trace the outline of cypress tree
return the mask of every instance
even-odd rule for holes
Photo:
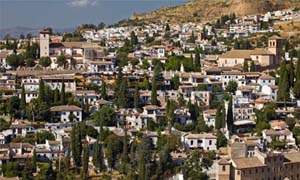
[[[128,169],[127,166],[129,162],[128,151],[127,133],[126,129],[125,131],[125,135],[123,141],[123,151],[121,157],[121,172],[126,173]]]
[[[227,119],[227,126],[229,131],[232,132],[233,130],[233,113],[232,106],[233,106],[232,102],[232,98],[231,96],[228,104]]]
[[[215,121],[215,129],[219,129],[223,126],[221,126],[222,122],[222,111],[221,113],[222,109],[222,107],[220,104],[217,109]]]
[[[61,100],[60,98],[62,104],[65,105],[66,103],[65,91],[65,87],[64,78],[62,82],[61,93],[61,97],[60,95]]]
[[[122,79],[121,83],[118,89],[119,89],[117,96],[117,104],[119,108],[124,108],[128,107],[128,90],[127,83],[126,79]]]
[[[284,101],[284,102],[288,100],[289,98],[289,88],[290,90],[288,75],[289,77],[289,74],[286,68],[286,60],[283,60],[280,66],[280,76],[279,81],[278,94],[277,99],[280,101]]]
[[[152,82],[151,87],[152,85],[151,94],[151,104],[154,105],[158,105],[157,94],[157,87],[156,80],[155,76],[153,76],[152,80],[151,84]]]
[[[98,137],[97,142],[94,143],[93,150],[93,163],[96,168],[100,170],[102,169],[102,164],[103,158],[102,153],[102,149],[99,145],[99,139]]]
[[[288,77],[289,83],[289,87],[291,87],[291,89],[294,85],[295,74],[294,71],[295,71],[294,66],[292,59],[291,59],[289,63],[287,65]]]
[[[55,104],[59,103],[59,90],[56,88],[54,91],[53,103]]]
[[[107,100],[106,86],[106,84],[104,80],[101,87],[101,98],[105,100]]]
[[[26,105],[25,92],[24,83],[22,86],[21,95],[20,104],[20,108],[21,110],[25,110]]]
[[[200,58],[200,54],[198,49],[197,47],[195,54],[195,58],[194,63],[196,71],[199,71],[201,69]]]
[[[246,61],[244,61],[243,70],[243,72],[248,72],[249,71],[248,62]]]
[[[75,167],[80,167],[81,165],[81,150],[82,152],[81,138],[79,130],[79,125],[74,125],[76,126],[73,126],[71,134],[71,148],[74,164],[77,166]]]
[[[139,108],[139,104],[140,104],[139,100],[140,98],[139,89],[137,85],[135,86],[134,99],[134,108],[137,109]]]
[[[255,61],[251,61],[251,65],[250,70],[251,72],[255,72],[256,70],[256,66],[254,62]]]
[[[38,97],[39,103],[41,103],[45,101],[45,85],[43,79],[40,79],[39,84],[39,89],[38,93],[39,91]]]
[[[298,60],[296,68],[296,80],[294,85],[294,89],[293,90],[295,98],[300,99],[300,49],[298,52]]]
[[[86,180],[87,178],[88,180],[88,171],[89,155],[88,148],[88,144],[89,143],[85,142],[83,148],[82,164],[82,179]]]
[[[37,168],[37,161],[36,150],[34,149],[32,158],[31,162],[32,161],[33,172],[36,172]]]

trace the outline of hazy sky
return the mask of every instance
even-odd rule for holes
[[[92,23],[97,24],[102,21],[108,24],[114,23],[122,19],[126,19],[135,12],[146,12],[157,9],[162,6],[172,6],[184,3],[189,0],[0,0],[0,28],[6,28],[19,26],[32,27],[42,27],[65,28],[74,27],[83,23]]]

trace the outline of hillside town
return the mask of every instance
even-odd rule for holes
[[[38,36],[29,34],[14,38],[8,35],[0,43],[0,179],[54,179],[157,180],[300,180],[300,34],[284,34],[283,27],[276,29],[275,24],[279,22],[296,23],[300,21],[300,9],[291,9],[274,11],[263,14],[238,17],[234,14],[223,15],[211,23],[198,23],[170,24],[168,22],[126,26],[113,26],[86,24],[81,25],[72,33],[57,34],[50,28],[41,29]]]

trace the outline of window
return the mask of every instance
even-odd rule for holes
[[[240,175],[240,171],[238,169],[237,174],[238,175]]]
[[[193,140],[192,141],[191,139],[190,144],[193,145]]]
[[[209,145],[212,145],[212,140],[209,140]]]
[[[224,164],[222,167],[222,171],[226,171],[226,166]]]

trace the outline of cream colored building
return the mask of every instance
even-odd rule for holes
[[[255,156],[251,157],[235,158],[227,160],[222,158],[217,164],[216,173],[216,180],[281,180],[285,179],[294,180],[300,180],[300,152],[278,153],[271,152],[265,153],[258,152]]]
[[[281,38],[277,36],[273,36],[269,38],[269,39],[267,48],[256,48],[252,50],[232,50],[225,53],[220,56],[218,62],[218,66],[221,67],[233,67],[237,65],[243,65],[246,60],[249,64],[252,61],[261,66],[265,66],[276,65],[280,64],[282,54],[281,51],[282,51]]]

